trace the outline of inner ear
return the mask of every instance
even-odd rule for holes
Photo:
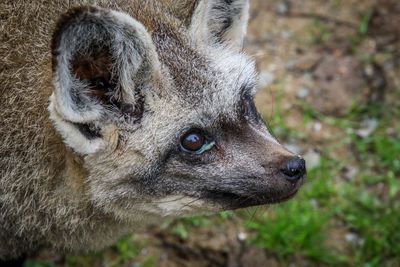
[[[97,45],[92,45],[90,51],[78,51],[71,61],[71,71],[75,76],[75,78],[88,84],[88,89],[87,94],[91,97],[95,98],[104,104],[112,104],[112,99],[115,98],[117,84],[118,78],[113,70],[113,62],[109,47],[101,47]]]

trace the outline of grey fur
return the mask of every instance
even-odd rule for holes
[[[302,182],[287,182],[279,171],[281,164],[293,155],[287,151],[272,137],[254,109],[252,101],[255,91],[256,73],[253,61],[239,51],[246,24],[246,0],[226,1],[204,0],[193,3],[180,0],[175,2],[178,7],[184,7],[185,13],[180,13],[178,8],[171,7],[171,0],[55,1],[17,1],[5,0],[0,3],[0,9],[5,15],[0,17],[0,91],[1,95],[0,160],[0,259],[8,259],[35,252],[44,247],[60,251],[83,251],[100,249],[112,243],[122,235],[165,216],[177,216],[277,202],[295,193]],[[79,76],[79,70],[87,71],[78,59],[78,69],[70,65],[78,57],[97,59],[92,54],[99,47],[106,51],[105,61],[111,64],[109,83],[116,83],[99,98],[91,95],[93,89],[88,80],[98,75],[91,73]],[[201,155],[186,154],[179,149],[179,138],[190,128],[200,128],[216,141],[215,147]],[[233,21],[227,28],[223,17]],[[76,10],[62,16],[77,5]]]

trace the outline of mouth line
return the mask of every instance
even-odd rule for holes
[[[268,204],[274,204],[286,201],[290,199],[296,195],[299,189],[297,188],[287,195],[281,198],[278,198],[274,200],[270,203]]]
[[[220,203],[228,209],[236,209],[262,205],[271,204],[275,204],[286,201],[290,199],[296,195],[299,189],[297,186],[296,188],[288,193],[281,197],[260,197],[257,195],[243,195],[235,193],[229,192],[212,190],[208,190],[207,193],[206,198],[214,202]]]

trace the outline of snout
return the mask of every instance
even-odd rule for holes
[[[296,182],[302,178],[306,173],[306,164],[304,159],[299,156],[296,156],[286,161],[281,165],[280,170],[281,172],[288,181],[292,182]]]
[[[277,203],[288,200],[295,195],[303,183],[306,173],[306,162],[301,156],[294,156],[285,151],[285,155],[280,157],[276,162],[269,163],[267,170],[273,171],[263,175],[237,178],[233,181],[225,182],[219,182],[217,186],[211,190],[207,190],[206,197],[211,199],[215,202],[224,203],[224,209],[234,209],[252,206]]]
[[[226,174],[218,179],[214,179],[202,189],[204,198],[209,199],[214,203],[218,203],[222,205],[223,209],[234,209],[260,205],[277,203],[285,201],[293,197],[302,185],[306,177],[306,163],[303,158],[294,154],[288,150],[278,142],[273,142],[269,139],[260,138],[259,134],[250,129],[245,135],[241,135],[236,139],[229,140],[232,144],[227,144],[236,149],[229,155],[231,155],[222,168]],[[226,168],[232,165],[232,169]]]

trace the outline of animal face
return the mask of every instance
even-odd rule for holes
[[[89,174],[87,178],[87,192],[94,205],[123,219],[133,220],[141,216],[146,217],[173,216],[238,208],[282,201],[295,194],[302,182],[305,171],[304,160],[287,151],[271,136],[256,110],[253,100],[257,77],[254,62],[241,52],[241,48],[247,23],[248,2],[243,0],[231,1],[200,2],[193,7],[189,24],[185,26],[177,21],[160,21],[156,16],[145,26],[127,14],[96,7],[85,7],[73,9],[61,18],[53,37],[53,68],[55,89],[50,101],[49,112],[54,125],[64,139],[65,144],[84,159],[84,167]]]

